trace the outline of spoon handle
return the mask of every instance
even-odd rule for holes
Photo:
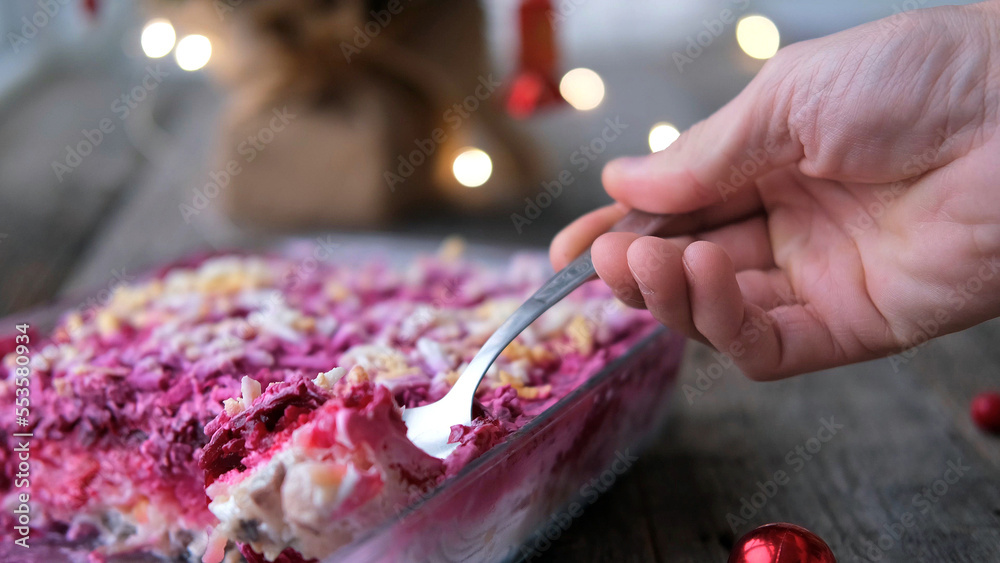
[[[596,274],[589,246],[583,253],[554,275],[503,322],[475,356],[448,394],[468,400],[470,405],[475,392],[488,369],[504,349],[526,328],[544,312]],[[655,234],[670,222],[674,216],[648,213],[632,209],[608,231],[611,232],[631,232],[643,235]]]

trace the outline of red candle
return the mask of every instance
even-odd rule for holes
[[[558,103],[562,101],[555,78],[557,59],[557,53],[554,23],[554,12],[550,0],[523,0],[519,8],[519,21],[521,37],[518,66],[507,97],[507,112],[514,117],[521,118],[529,116],[542,106]]]

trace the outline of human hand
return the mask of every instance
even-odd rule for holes
[[[974,5],[911,11],[823,38],[784,47],[734,100],[689,130],[663,152],[609,162],[602,175],[607,191],[618,203],[579,218],[556,237],[549,253],[558,269],[592,243],[593,260],[599,275],[626,304],[648,308],[659,322],[727,353],[751,379],[773,379],[896,353],[935,336],[961,330],[1000,314],[1000,1]],[[603,233],[630,208],[680,215],[660,238],[623,233]]]

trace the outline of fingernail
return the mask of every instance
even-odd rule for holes
[[[650,295],[655,294],[653,290],[643,282],[642,278],[636,273],[630,263],[629,268],[632,275],[635,280],[640,291],[644,295]]]

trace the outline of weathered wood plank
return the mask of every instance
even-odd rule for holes
[[[11,100],[0,121],[0,271],[0,315],[43,301],[53,295],[93,235],[100,218],[115,207],[136,167],[136,156],[121,133],[105,138],[96,151],[60,177],[53,170],[52,163],[66,158],[67,147],[82,141],[81,130],[94,127],[101,114],[109,109],[102,104],[115,97],[114,86],[95,77],[70,76],[57,82],[40,82],[30,95]]]
[[[109,246],[104,255],[120,254],[126,246],[132,255],[141,255],[156,246],[140,234],[170,240],[185,233],[182,225],[156,229],[150,222],[165,216],[164,207],[139,217],[128,211],[118,215],[120,205],[150,192],[146,184],[198,172],[208,154],[204,131],[218,107],[218,97],[207,88],[182,84],[176,88],[166,85],[156,90],[124,120],[110,110],[111,103],[120,95],[119,83],[99,76],[69,74],[37,85],[29,95],[12,101],[0,123],[0,302],[0,315],[45,301],[61,290],[75,267],[103,269],[103,275],[92,278],[87,289],[97,289],[111,282],[124,265],[105,266],[88,258],[93,249]],[[64,164],[69,149],[86,140],[83,131],[94,131],[101,119],[107,119],[113,127],[76,166],[57,175],[52,163]],[[131,229],[117,231],[119,243],[110,246],[106,234],[108,227],[124,216],[134,216],[138,223]],[[166,171],[160,158],[183,150],[186,159],[173,161]],[[169,243],[171,253],[164,256],[176,256],[177,246]],[[152,141],[166,143],[162,146],[143,145]],[[176,200],[171,208],[179,219]]]
[[[977,392],[996,384],[1000,353],[994,344],[1000,336],[1000,322],[995,321],[926,345],[897,374],[886,359],[775,383],[754,384],[731,369],[690,404],[678,393],[663,434],[622,483],[641,482],[641,502],[617,487],[601,502],[604,510],[587,512],[546,555],[545,561],[601,561],[600,551],[613,544],[612,560],[645,555],[651,547],[640,543],[615,542],[611,534],[594,532],[612,524],[605,514],[633,514],[627,525],[651,528],[657,561],[723,561],[734,538],[767,521],[788,521],[809,527],[832,545],[840,561],[1000,561],[1000,440],[977,431],[968,419],[968,400]],[[705,369],[714,359],[699,345],[690,351],[681,382],[694,385],[697,368]],[[810,455],[809,444],[829,417],[844,427]],[[741,515],[742,499],[765,502]],[[771,487],[779,470],[788,473],[788,484]],[[760,481],[773,496],[757,495]],[[729,514],[741,518],[733,528],[726,520]],[[967,467],[959,478],[950,467]]]

